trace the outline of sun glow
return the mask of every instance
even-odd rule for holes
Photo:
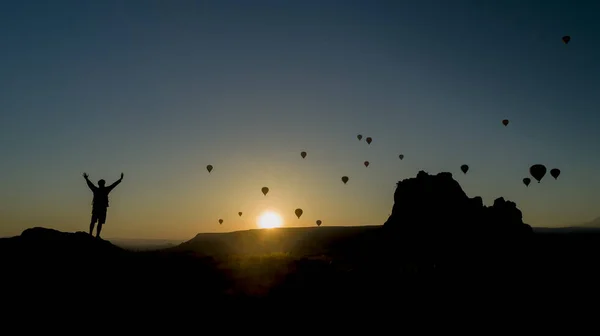
[[[267,211],[262,214],[258,217],[257,224],[259,228],[267,229],[281,227],[283,223],[282,219],[280,215],[276,213],[271,211]]]

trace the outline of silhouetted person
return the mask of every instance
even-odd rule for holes
[[[90,235],[94,235],[93,234],[94,227],[96,222],[98,222],[96,238],[100,238],[101,229],[106,220],[107,210],[109,206],[108,195],[123,179],[123,173],[121,173],[121,178],[109,186],[105,188],[105,180],[102,179],[98,181],[98,187],[95,186],[88,178],[87,172],[82,174],[85,179],[89,188],[90,188],[93,193],[92,212],[90,227]]]

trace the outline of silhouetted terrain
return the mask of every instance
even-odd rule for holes
[[[152,250],[163,249],[173,247],[178,245],[184,240],[176,240],[154,239],[127,239],[112,238],[106,239],[115,245],[125,249],[139,251],[147,251]]]
[[[576,227],[583,228],[587,228],[600,229],[600,217],[599,217],[589,222],[584,223],[579,225],[574,226]]]
[[[229,255],[245,256],[252,255],[260,255],[278,253],[286,253],[296,257],[336,253],[336,251],[343,250],[346,246],[356,248],[365,243],[369,236],[372,236],[380,226],[360,226],[358,227],[324,227],[292,228],[258,229],[228,233],[205,233],[199,234],[194,238],[175,247],[166,250],[169,251],[192,252],[198,255],[221,257]]]
[[[82,232],[66,233],[44,228],[27,229],[19,236],[0,240],[3,278],[11,290],[4,302],[59,302],[74,307],[120,303],[118,309],[155,314],[165,314],[203,307],[227,307],[228,315],[261,304],[270,304],[273,309],[311,307],[349,311],[358,307],[379,307],[391,305],[404,308],[425,305],[476,302],[493,306],[506,301],[527,298],[541,305],[549,292],[554,300],[585,292],[588,296],[596,291],[596,283],[599,279],[600,233],[554,233],[543,230],[537,233],[521,221],[522,215],[515,203],[499,198],[488,208],[479,197],[469,198],[448,172],[434,175],[421,172],[417,177],[400,181],[395,193],[392,214],[383,226],[287,228],[243,231],[219,234],[201,234],[177,246],[157,251],[128,251]]]

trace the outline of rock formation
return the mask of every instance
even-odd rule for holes
[[[95,238],[84,232],[69,233],[41,227],[27,229],[19,236],[0,239],[0,253],[6,263],[11,263],[19,267],[32,267],[36,264],[38,268],[51,267],[73,267],[73,265],[82,265],[76,267],[95,267],[101,264],[110,264],[116,259],[121,258],[125,255],[125,251],[105,240]]]
[[[451,173],[443,172],[433,176],[421,170],[416,177],[399,181],[395,192],[392,213],[384,225],[387,236],[392,236],[402,241],[395,241],[413,250],[419,249],[421,253],[447,254],[462,250],[474,255],[474,248],[481,249],[497,248],[501,245],[509,246],[516,241],[522,241],[532,236],[532,228],[522,221],[522,214],[514,202],[508,201],[501,197],[495,200],[492,206],[484,206],[481,197],[468,197]]]

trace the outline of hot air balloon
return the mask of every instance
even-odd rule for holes
[[[321,220],[317,220],[316,222],[317,226],[319,226],[323,223],[322,222]]]
[[[241,217],[243,213],[242,212],[238,212],[238,215]]]
[[[372,138],[371,137],[367,137],[366,140],[366,142],[370,145],[372,141]]]
[[[209,173],[211,173],[212,169],[213,171],[213,166],[211,165],[207,165],[206,168]]]
[[[261,190],[264,195],[266,196],[269,191],[269,188],[267,187],[263,187]]]
[[[360,133],[359,135],[358,133],[357,138],[359,141],[362,140],[363,137]]]
[[[555,180],[558,178],[561,172],[559,169],[555,168],[551,169],[550,172],[551,176],[555,178]]]
[[[570,42],[571,38],[571,37],[567,35],[568,36],[564,36],[563,35],[562,40],[564,43],[564,44],[568,44]]]
[[[304,150],[302,153],[301,151],[301,157],[304,158],[305,158],[307,154]]]
[[[344,184],[346,184],[348,182],[349,178],[347,176],[343,176],[341,179]]]
[[[465,164],[462,164],[460,168],[463,173],[466,174],[468,171],[469,170],[469,166]]]
[[[298,207],[295,211],[295,213],[298,218],[298,219],[302,216],[303,212],[303,210],[299,208]]]
[[[403,154],[400,154],[399,157],[400,160],[403,160],[404,156]]]
[[[524,184],[528,187],[531,182],[531,179],[526,177],[527,178],[523,178],[523,180],[522,180]]]
[[[364,163],[362,163],[366,166],[364,167],[368,167],[370,163],[368,162],[370,161],[364,161]]]
[[[547,171],[547,169],[544,165],[540,164],[535,164],[530,167],[529,172],[530,170],[530,175],[533,177],[540,183],[542,178],[544,177]]]
[[[223,219],[219,219],[218,221],[220,225],[221,224],[223,223]]]
[[[508,119],[504,119],[502,122],[503,125],[506,126],[509,124],[509,120]]]

